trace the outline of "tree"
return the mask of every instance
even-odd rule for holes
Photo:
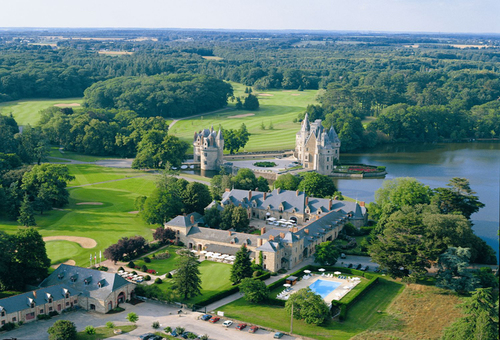
[[[214,176],[211,181],[211,190],[212,196],[214,200],[220,200],[226,189],[230,189],[232,186],[232,176],[224,173],[225,172],[221,171],[221,174],[217,175]]]
[[[219,229],[222,221],[221,213],[220,212],[218,206],[215,205],[205,211],[204,219],[205,223],[205,225],[211,228]]]
[[[238,97],[236,98],[236,102],[235,106],[236,110],[242,110],[243,108],[243,104],[241,100],[242,99]]]
[[[315,246],[315,252],[314,254],[315,262],[324,265],[334,265],[340,255],[340,252],[337,246],[331,241],[327,241]]]
[[[291,314],[293,309],[293,317],[300,320],[304,320],[306,323],[318,325],[323,323],[329,316],[329,311],[328,307],[320,295],[316,294],[308,287],[299,290],[295,293],[290,295],[290,297],[285,304],[285,309],[288,314]]]
[[[146,200],[144,204],[144,208],[141,214],[142,218],[148,223],[153,224],[162,224],[175,217],[181,214],[184,207],[182,200],[182,193],[184,184],[188,182],[171,176],[167,176],[158,182],[157,186],[152,193]]]
[[[462,294],[473,290],[479,286],[479,280],[474,276],[472,271],[468,269],[470,256],[471,256],[469,248],[449,247],[447,251],[439,256],[438,267],[439,269],[436,278],[436,286],[452,290]]]
[[[50,260],[47,256],[45,244],[42,237],[35,228],[29,228],[25,229],[20,229],[15,236],[15,244],[16,252],[14,258],[16,271],[10,274],[17,276],[18,286],[19,288],[24,287],[24,284],[33,284],[38,282],[45,278],[48,274],[48,270],[50,266]]]
[[[66,320],[58,320],[48,329],[49,339],[52,340],[73,340],[77,339],[77,333],[75,324],[73,322]]]
[[[133,312],[131,312],[127,314],[126,319],[130,322],[134,323],[134,324],[139,320],[139,316],[135,313]]]
[[[283,174],[285,175],[280,175],[277,179],[273,184],[274,188],[279,188],[285,190],[293,190],[293,191],[297,190],[300,183],[300,178],[297,176],[290,174]]]
[[[243,104],[243,108],[246,110],[257,110],[259,107],[259,101],[257,97],[251,94],[249,94],[245,99]]]
[[[255,174],[249,169],[247,168],[240,168],[236,176],[232,177],[232,183],[234,184],[234,188],[236,189],[249,190],[254,190],[257,188],[258,184]]]
[[[146,244],[146,240],[141,236],[129,237],[131,238],[125,237],[120,238],[117,243],[112,245],[105,249],[104,254],[105,257],[115,262],[123,259],[126,254],[132,257],[138,255],[144,248]]]
[[[443,214],[448,214],[459,213],[463,215],[468,219],[470,219],[471,215],[479,211],[479,209],[485,206],[482,202],[480,202],[474,191],[471,190],[468,179],[453,177],[447,185],[451,188],[437,188],[434,190],[435,194],[432,201],[436,204]]]
[[[236,253],[236,257],[233,265],[231,268],[231,272],[230,279],[233,283],[237,283],[241,282],[245,278],[251,278],[253,271],[251,267],[250,252],[245,246],[242,246],[238,252]]]
[[[197,182],[190,182],[182,194],[182,199],[184,206],[184,212],[187,213],[197,212],[203,214],[205,208],[210,204],[212,199],[211,196],[210,191],[207,185]]]
[[[245,124],[243,123],[238,130],[232,129],[227,129],[223,130],[224,144],[224,149],[228,150],[232,154],[237,153],[240,148],[244,148],[249,138],[250,134],[247,129]]]
[[[479,280],[479,284],[481,288],[498,288],[499,284],[499,280],[497,275],[496,277],[493,273],[492,269],[488,267],[481,267],[480,269],[475,271],[474,274],[477,278]]]
[[[269,291],[266,285],[263,281],[251,278],[244,278],[241,282],[239,286],[240,291],[244,294],[245,299],[249,302],[254,303],[258,303],[266,300],[268,296]]]
[[[249,220],[247,212],[245,208],[241,207],[237,207],[231,204],[225,207],[221,214],[220,229],[225,230],[233,229],[238,232],[247,232],[249,225]]]
[[[453,340],[457,339],[474,340],[498,339],[499,324],[498,323],[498,299],[495,307],[495,304],[491,287],[483,289],[478,289],[472,293],[472,297],[466,298],[462,306],[465,316],[453,323],[450,327],[445,330],[442,340]]]
[[[26,227],[36,226],[36,223],[34,215],[34,211],[32,205],[32,204],[29,200],[27,195],[25,195],[24,199],[21,205],[19,212],[18,223]]]
[[[257,179],[257,190],[263,192],[267,192],[270,190],[269,185],[269,184],[268,180],[261,176],[260,175]]]
[[[176,239],[176,236],[175,231],[170,228],[166,228],[162,226],[161,226],[157,228],[153,234],[153,239],[156,240],[160,241],[160,243],[164,244],[168,241],[170,240],[171,241]]]
[[[308,196],[321,198],[332,196],[336,189],[332,179],[327,176],[314,172],[309,172],[302,175],[302,179],[297,190],[304,191]]]
[[[180,253],[180,257],[177,265],[177,269],[175,274],[173,277],[173,289],[185,299],[199,295],[201,292],[201,283],[199,267],[199,263],[193,253],[192,254],[189,250],[185,250]]]
[[[14,282],[11,275],[9,275],[13,265],[13,257],[15,253],[15,245],[14,236],[9,235],[4,232],[0,230],[0,249],[3,249],[0,253],[0,290],[6,290],[13,287]]]

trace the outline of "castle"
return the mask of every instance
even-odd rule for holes
[[[221,129],[217,132],[215,132],[213,126],[209,129],[205,129],[194,133],[193,152],[193,157],[195,162],[200,162],[200,166],[202,170],[219,170],[223,163],[223,157],[224,141]]]
[[[320,118],[311,123],[309,123],[308,114],[306,113],[300,130],[296,135],[296,145],[294,155],[305,169],[314,170],[319,173],[324,175],[328,175],[332,173],[335,160],[339,160],[341,142],[337,134],[332,126],[328,131],[322,126]]]

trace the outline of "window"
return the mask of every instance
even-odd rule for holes
[[[264,254],[263,259],[266,260],[267,256],[265,255]]]
[[[34,308],[35,307],[35,303],[33,302],[31,303],[30,304],[30,308]]]
[[[52,297],[51,299],[50,297],[48,300],[48,303],[52,303],[53,301]]]
[[[3,325],[5,325],[5,320],[2,320],[1,323]]]
[[[327,171],[329,168],[329,166],[326,166]]]
[[[2,318],[4,315],[5,317],[5,312],[3,310],[1,313]]]
[[[207,163],[207,161],[204,161],[205,166]]]
[[[327,163],[329,161],[329,157],[327,157]]]
[[[12,322],[16,322],[17,320],[16,316],[15,318],[14,316],[12,319]]]
[[[77,304],[77,300],[75,298],[74,303],[75,304]]]
[[[40,309],[40,314],[44,314],[44,310],[42,309]]]
[[[68,293],[66,293],[65,296],[65,298],[69,298],[70,294]],[[88,284],[87,282],[86,284]]]
[[[49,307],[49,311],[52,311],[53,309],[53,307]]]
[[[69,306],[69,302],[66,302],[66,306]]]
[[[35,318],[35,313],[33,312],[29,313],[27,313],[25,317],[27,321],[28,320],[31,320]]]

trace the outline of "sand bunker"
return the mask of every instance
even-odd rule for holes
[[[76,263],[74,260],[69,260],[63,263],[62,264],[71,265],[73,266],[77,264]],[[55,265],[50,266],[55,269],[57,269],[61,264],[55,264]]]
[[[140,212],[138,211],[131,211],[127,213],[131,214],[137,214]]]
[[[241,114],[227,117],[228,119],[237,118],[242,118],[256,115],[253,113],[248,113],[246,114]]]
[[[75,204],[77,205],[103,205],[103,203],[101,202],[81,202],[79,203]]]
[[[268,97],[274,96],[272,94],[262,93],[257,94],[260,96],[270,96]]]
[[[55,241],[60,240],[69,241],[77,243],[83,248],[94,248],[97,244],[97,242],[93,239],[85,237],[69,236],[51,236],[47,237],[43,237],[44,242],[51,241]]]
[[[56,104],[53,106],[58,107],[79,107],[82,105],[78,103],[59,103],[61,104]]]

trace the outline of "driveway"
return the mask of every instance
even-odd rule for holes
[[[140,335],[155,331],[151,326],[154,321],[159,321],[161,326],[159,331],[168,326],[173,328],[180,326],[197,334],[208,334],[210,339],[228,340],[239,339],[245,340],[272,339],[274,332],[259,330],[254,334],[248,333],[248,327],[242,331],[235,330],[235,324],[228,328],[222,326],[223,317],[217,324],[212,324],[207,321],[197,320],[201,313],[188,311],[178,316],[177,313],[178,307],[170,305],[166,305],[154,302],[144,302],[134,306],[126,303],[121,305],[126,311],[114,314],[102,314],[80,310],[57,316],[49,320],[35,321],[24,325],[15,330],[1,334],[1,339],[13,337],[19,340],[41,340],[48,339],[47,329],[56,321],[62,319],[74,322],[79,332],[89,325],[96,327],[105,326],[106,322],[111,321],[117,326],[130,323],[125,319],[128,313],[135,312],[139,317],[138,328],[130,333],[114,336],[112,339],[128,340],[137,339]],[[296,338],[289,336],[284,336],[282,339],[288,340]]]

